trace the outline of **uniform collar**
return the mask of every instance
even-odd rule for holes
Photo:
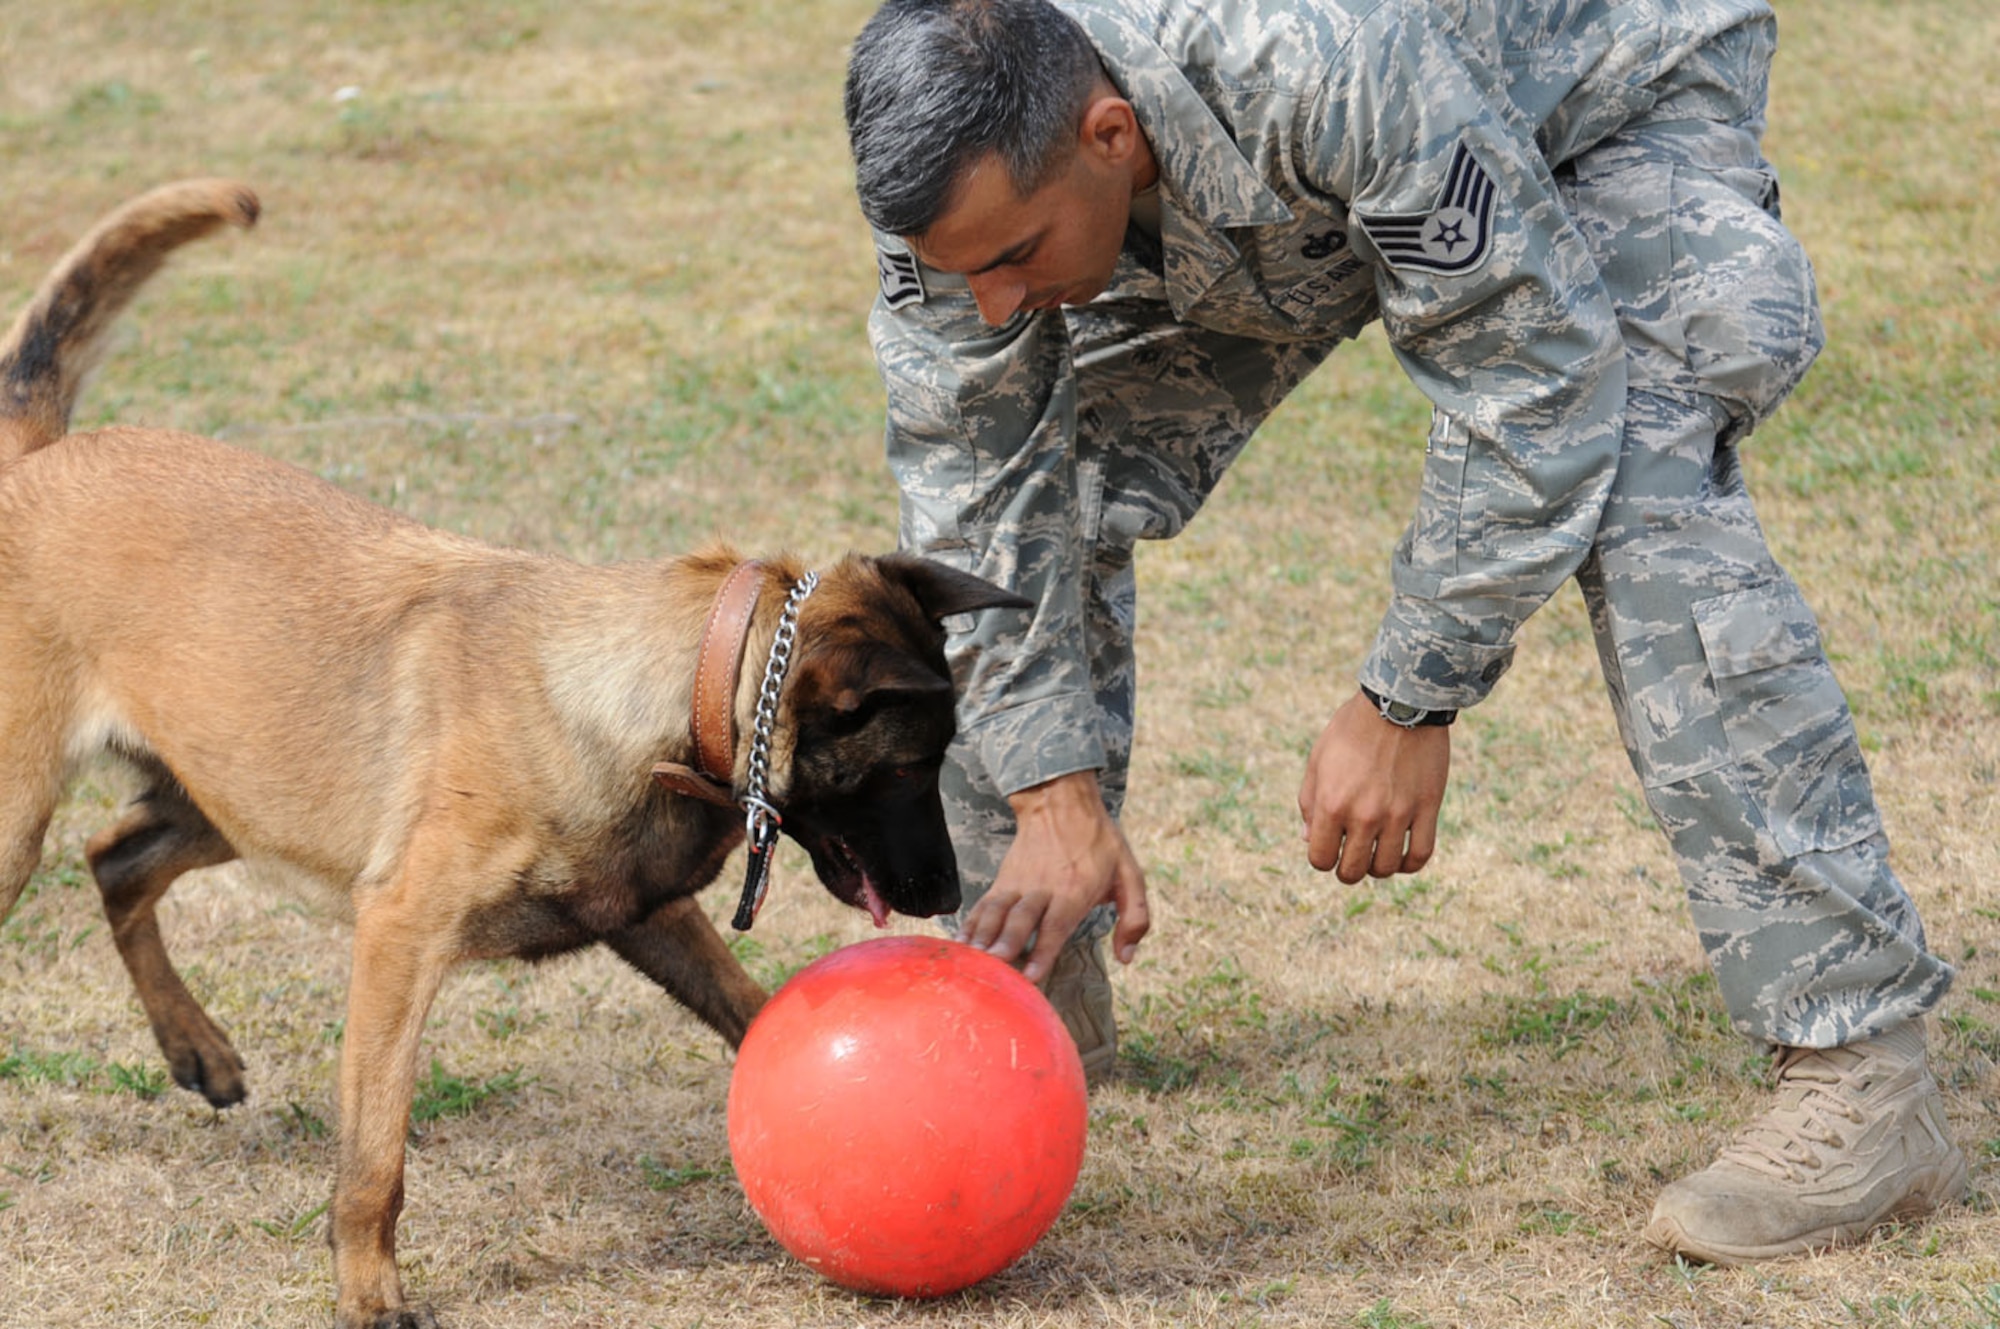
[[[1162,194],[1161,241],[1168,298],[1175,315],[1182,315],[1240,261],[1240,252],[1224,230],[1289,222],[1294,214],[1266,183],[1180,69],[1155,40],[1119,11],[1099,4],[1068,3],[1063,8],[1081,23],[1101,56],[1111,78],[1131,104],[1159,165]]]

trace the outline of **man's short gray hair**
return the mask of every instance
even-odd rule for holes
[[[1016,191],[1025,195],[1042,186],[1067,159],[1090,92],[1103,70],[1080,25],[1045,0],[886,0],[857,36],[846,77],[845,110],[862,213],[876,229],[898,236],[922,236],[943,213],[966,169],[989,152],[998,154]]]

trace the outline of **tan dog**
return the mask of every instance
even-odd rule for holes
[[[115,427],[64,438],[79,379],[108,322],[177,244],[257,216],[255,196],[229,181],[196,181],[159,189],[109,217],[62,260],[0,347],[0,920],[38,863],[46,828],[76,766],[102,750],[129,760],[142,791],[87,850],[116,942],[176,1080],[222,1107],[244,1098],[243,1063],[173,970],[154,919],[156,903],[181,872],[238,858],[280,862],[344,888],[355,912],[352,973],[339,1080],[339,1162],[331,1218],[340,1327],[429,1325],[429,1311],[407,1307],[393,1256],[410,1108],[425,1015],[448,969],[473,957],[545,956],[602,940],[735,1045],[764,998],[692,899],[744,836],[743,796],[760,791],[835,895],[874,913],[936,914],[956,907],[959,888],[935,780],[954,719],[938,618],[1022,602],[977,579],[910,556],[844,559],[812,589],[793,560],[743,566],[732,552],[597,568],[488,546],[413,524],[294,469],[209,440],[167,431]]]

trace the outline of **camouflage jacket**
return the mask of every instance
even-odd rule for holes
[[[1174,320],[1273,343],[1348,339],[1379,317],[1400,363],[1435,406],[1429,448],[1455,460],[1428,467],[1414,518],[1392,557],[1392,598],[1360,678],[1377,691],[1430,709],[1475,705],[1510,665],[1515,631],[1586,557],[1618,459],[1626,384],[1618,324],[1582,240],[1558,200],[1553,170],[1646,112],[1675,64],[1715,34],[1769,10],[1758,0],[1056,0],[1083,25],[1137,116],[1161,169],[1163,297]],[[962,280],[921,268],[894,237],[878,237],[884,282],[869,327],[888,393],[887,453],[902,492],[904,543],[1012,586],[1038,603],[1024,632],[1017,612],[991,615],[963,676],[962,722],[1005,792],[1101,763],[1078,599],[1091,557],[1075,471],[1076,387],[1062,310],[1022,313],[1000,329],[983,325]]]

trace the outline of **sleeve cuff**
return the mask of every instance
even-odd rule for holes
[[[1025,702],[984,717],[969,727],[964,734],[1003,797],[1076,771],[1105,769],[1108,759],[1094,699],[1082,694],[1065,694]]]
[[[1482,701],[1511,666],[1516,649],[1512,640],[1487,645],[1449,636],[1401,620],[1392,607],[1361,670],[1360,683],[1381,695],[1429,710],[1472,708]]]

